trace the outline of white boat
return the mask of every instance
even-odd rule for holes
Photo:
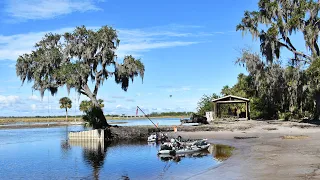
[[[165,141],[167,140],[167,135],[162,133],[154,133],[156,134],[152,134],[148,137],[147,141],[150,142]]]
[[[153,134],[148,137],[148,142],[154,142],[158,139],[157,138],[156,134]]]
[[[209,148],[210,144],[209,144],[204,140],[196,141],[189,145],[182,145],[178,142],[174,140],[172,142],[163,144],[158,152],[158,154],[170,154],[168,155],[182,154],[193,153],[201,151],[206,150]]]

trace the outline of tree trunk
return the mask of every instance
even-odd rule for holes
[[[66,110],[66,121],[68,121],[68,116],[67,107]]]
[[[320,112],[320,91],[317,91],[315,95],[315,109],[314,118],[315,120],[319,120]]]
[[[95,94],[92,93],[88,86],[89,85],[85,85],[82,87],[86,94],[85,95],[90,98],[94,107],[95,107],[97,111],[94,112],[96,112],[96,116],[99,122],[96,122],[93,126],[94,129],[105,129],[106,127],[110,127],[110,125],[108,124],[103,112],[100,106]]]

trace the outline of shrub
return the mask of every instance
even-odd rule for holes
[[[280,119],[287,121],[291,119],[292,119],[293,115],[291,112],[287,112],[281,113],[283,112],[278,112],[279,116],[279,120]]]
[[[95,107],[93,107],[85,111],[85,113],[82,118],[87,123],[84,125],[89,126],[94,128],[92,129],[97,129],[101,127],[105,127],[105,122],[101,121],[101,116],[103,116],[103,112],[102,112],[101,108]]]

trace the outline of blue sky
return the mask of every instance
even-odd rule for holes
[[[235,27],[240,21],[245,10],[254,10],[257,5],[257,0],[206,0],[200,1],[164,0],[160,1],[134,0],[84,0],[80,2],[75,0],[5,0],[0,2],[0,110],[0,116],[64,115],[65,111],[59,108],[58,99],[64,96],[68,96],[66,89],[62,87],[56,96],[48,96],[47,92],[42,100],[39,92],[32,92],[31,84],[26,83],[22,86],[15,73],[15,63],[18,56],[31,51],[35,43],[42,38],[45,33],[52,32],[62,32],[71,31],[74,27],[84,25],[93,29],[106,25],[112,26],[118,30],[121,42],[117,52],[120,57],[131,54],[142,59],[146,69],[144,82],[137,78],[130,86],[127,92],[122,91],[120,87],[111,79],[105,82],[99,93],[99,97],[105,100],[105,106],[104,110],[106,114],[135,114],[135,107],[139,105],[148,112],[177,111],[195,111],[199,100],[203,94],[220,93],[221,88],[225,85],[231,86],[236,82],[238,74],[246,70],[234,64],[241,48],[246,47],[258,48],[257,42],[252,41],[251,35],[242,36],[241,32],[236,32]],[[68,95],[74,102],[74,107],[70,110],[70,114],[79,114],[78,105],[81,100],[86,99],[84,96],[78,97],[74,90]]]

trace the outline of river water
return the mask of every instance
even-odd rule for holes
[[[63,127],[41,128],[17,129],[0,130],[0,179],[116,179],[183,179],[202,172],[219,165],[220,163],[231,155],[230,147],[221,146],[217,146],[213,152],[208,151],[182,157],[161,157],[157,156],[158,145],[145,142],[124,142],[111,144],[95,142],[74,142],[66,141],[68,131],[75,131],[84,130],[83,126],[61,126]]]

